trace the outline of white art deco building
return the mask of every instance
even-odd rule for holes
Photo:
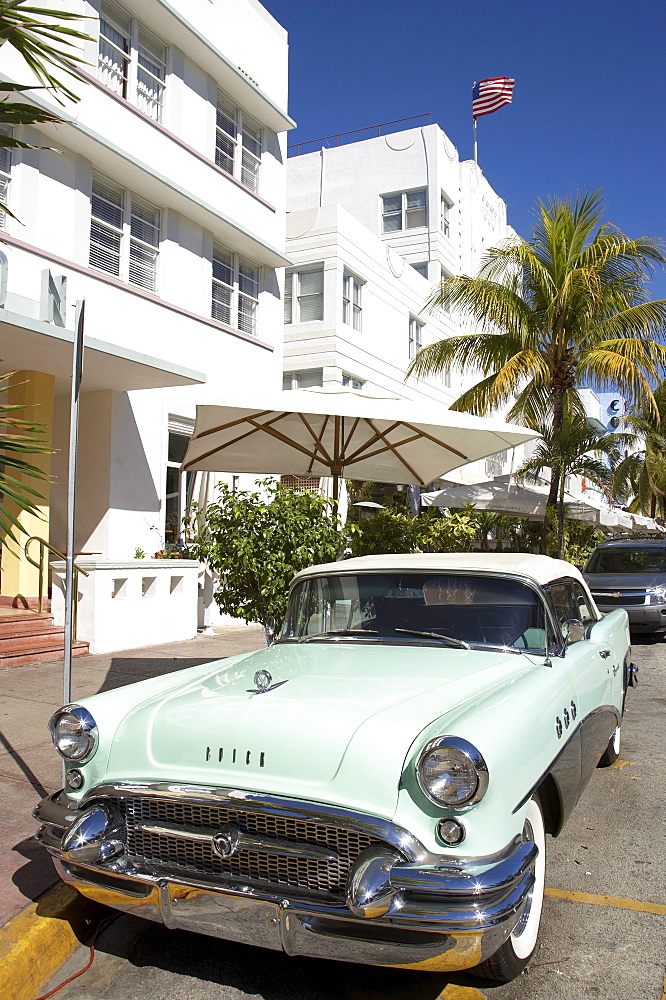
[[[177,536],[188,484],[179,467],[199,402],[218,400],[242,383],[256,391],[279,386],[282,373],[286,131],[294,126],[287,113],[287,33],[256,0],[67,0],[61,7],[87,16],[83,26],[92,38],[81,50],[88,67],[71,85],[81,100],[60,107],[45,90],[33,91],[25,99],[60,114],[65,124],[21,129],[18,138],[40,148],[3,152],[0,177],[13,218],[3,215],[0,238],[7,261],[7,297],[0,311],[0,353],[4,371],[18,371],[13,399],[31,404],[26,415],[46,425],[56,453],[45,460],[54,482],[42,507],[43,518],[25,526],[62,551],[65,539],[70,382],[75,303],[85,299],[86,344],[80,411],[76,552],[92,553],[99,571],[112,568],[108,591],[129,598],[130,576],[122,567],[140,548],[150,556]],[[33,597],[37,592],[36,569],[5,545],[2,554],[2,595]],[[0,78],[33,83],[27,67],[7,44],[0,50]],[[140,586],[155,596],[154,571]]]
[[[296,264],[287,269],[285,292],[284,388],[341,383],[381,394],[450,404],[472,380],[462,383],[459,374],[451,371],[427,380],[404,379],[409,363],[419,348],[461,330],[459,318],[451,313],[434,314],[422,311],[430,291],[445,276],[476,273],[482,251],[515,234],[508,224],[506,207],[473,161],[461,161],[455,147],[439,126],[434,124],[290,156],[287,165],[288,185],[287,254]],[[501,455],[458,471],[461,481],[479,481],[508,470],[509,456]]]

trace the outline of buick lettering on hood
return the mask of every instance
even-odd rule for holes
[[[54,745],[66,762],[65,788],[37,805],[38,839],[52,853],[61,877],[89,898],[173,927],[298,955],[405,968],[447,971],[467,969],[502,982],[519,975],[535,949],[544,893],[545,835],[557,836],[595,767],[618,759],[625,695],[638,676],[630,657],[627,613],[621,608],[600,614],[580,573],[569,564],[541,556],[467,553],[367,557],[312,567],[294,578],[286,621],[271,648],[204,664],[83,699],[56,712],[50,724]]]

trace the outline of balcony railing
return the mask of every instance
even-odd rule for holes
[[[318,150],[323,145],[327,148],[348,144],[370,138],[388,134],[403,130],[394,126],[401,126],[406,122],[415,122],[420,121],[422,125],[431,125],[431,113],[420,114],[367,127],[292,144],[288,146],[288,156],[296,156]],[[411,127],[419,127],[415,124]]]

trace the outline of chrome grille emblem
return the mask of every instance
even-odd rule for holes
[[[239,829],[233,824],[227,824],[218,831],[212,838],[212,846],[214,851],[222,858],[231,858],[236,852],[238,847],[239,837]]]

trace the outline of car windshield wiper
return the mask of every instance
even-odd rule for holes
[[[415,630],[400,628],[395,628],[393,631],[404,634],[420,637],[435,639],[445,644],[458,648],[471,649],[470,645],[466,642],[462,640],[432,632]]]
[[[359,629],[340,629],[336,630],[329,630],[309,635],[304,636],[298,639],[298,642],[301,643],[334,636],[355,637],[374,636],[378,636],[379,632],[375,630]]]

